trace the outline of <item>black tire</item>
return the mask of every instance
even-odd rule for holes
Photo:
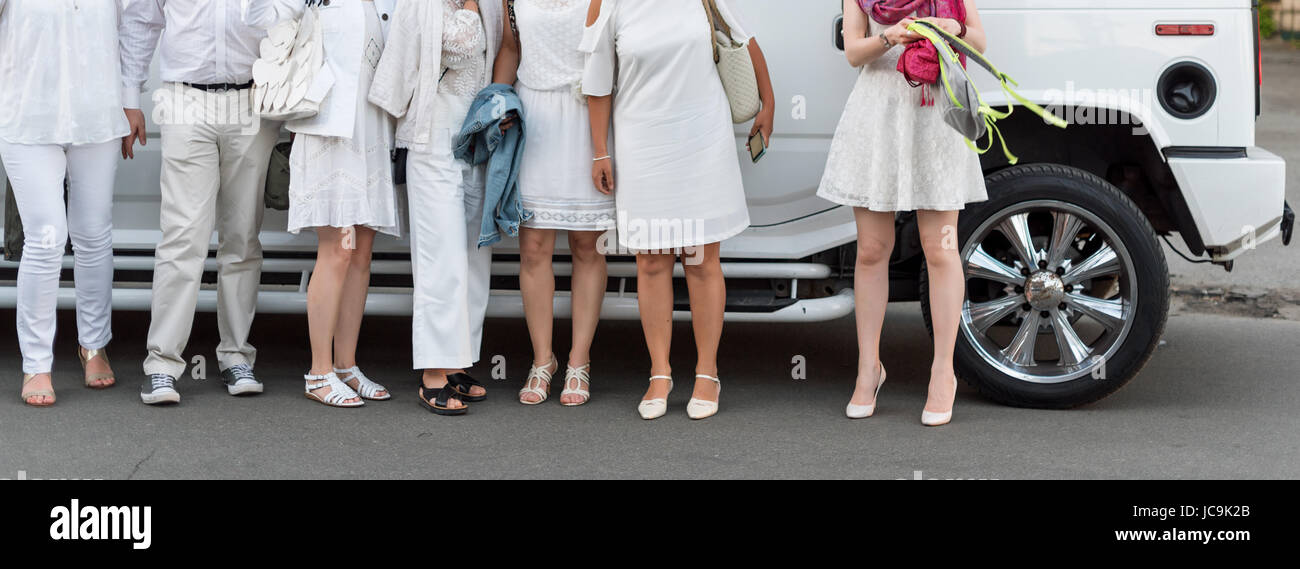
[[[1005,373],[981,353],[963,331],[958,334],[955,365],[960,378],[991,400],[1010,406],[1049,409],[1067,409],[1095,402],[1117,391],[1135,377],[1150,359],[1164,331],[1169,309],[1169,275],[1166,259],[1152,226],[1133,201],[1115,186],[1096,176],[1075,168],[1051,164],[1035,164],[1012,167],[995,173],[986,178],[990,201],[972,205],[961,215],[958,232],[964,253],[972,234],[992,216],[1021,204],[1049,200],[1066,203],[1091,213],[1109,226],[1115,239],[1126,247],[1135,270],[1131,271],[1136,284],[1127,336],[1115,341],[1113,354],[1103,359],[1103,373],[1052,383],[1031,382]],[[926,271],[923,263],[920,279],[920,292],[923,315],[928,329],[933,334]]]

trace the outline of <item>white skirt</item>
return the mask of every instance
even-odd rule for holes
[[[604,231],[616,227],[615,198],[601,193],[595,189],[591,176],[593,155],[588,110],[576,97],[571,89],[538,91],[519,84],[517,89],[524,111],[526,138],[519,178],[521,201],[524,209],[532,214],[532,218],[523,224],[527,228],[579,231]]]
[[[326,227],[342,228],[361,226],[394,236],[402,235],[397,193],[393,182],[391,150],[394,144],[393,122],[387,113],[368,102],[367,95],[373,80],[374,70],[363,61],[359,84],[358,102],[353,137],[349,139],[300,134],[295,137],[290,157],[291,179],[289,197],[288,231],[296,235],[303,229]],[[383,43],[378,17],[372,7],[368,12],[367,44],[372,40]]]

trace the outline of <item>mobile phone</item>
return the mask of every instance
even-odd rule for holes
[[[752,162],[757,163],[766,153],[767,149],[764,143],[764,139],[761,130],[749,139],[749,146]]]

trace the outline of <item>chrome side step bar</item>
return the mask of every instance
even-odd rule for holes
[[[853,290],[846,289],[830,297],[799,300],[788,306],[771,312],[728,312],[725,319],[729,322],[817,322],[837,319],[852,314],[854,307]],[[293,287],[264,287],[258,295],[258,312],[263,315],[286,314],[306,314],[306,295]],[[410,316],[413,299],[409,291],[376,288],[368,297],[366,315],[395,316]],[[635,320],[639,318],[635,293],[610,292],[606,297],[602,309],[602,320]],[[522,318],[522,297],[518,291],[493,291],[488,309],[489,318]],[[151,289],[141,288],[118,288],[113,291],[114,310],[146,311],[150,309]],[[216,311],[216,290],[205,287],[199,294],[197,312],[212,312]],[[566,318],[571,317],[571,305],[568,293],[557,293],[555,304],[555,317]],[[59,290],[58,305],[61,310],[75,309],[75,289],[64,287]],[[0,307],[14,307],[17,301],[16,289],[12,286],[0,287]],[[674,311],[674,321],[689,321],[689,311]]]

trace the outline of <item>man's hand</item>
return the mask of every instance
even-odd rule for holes
[[[130,133],[122,139],[122,155],[124,159],[134,159],[134,143],[138,139],[142,147],[147,145],[147,129],[144,114],[140,109],[129,109],[124,109],[130,128]]]

